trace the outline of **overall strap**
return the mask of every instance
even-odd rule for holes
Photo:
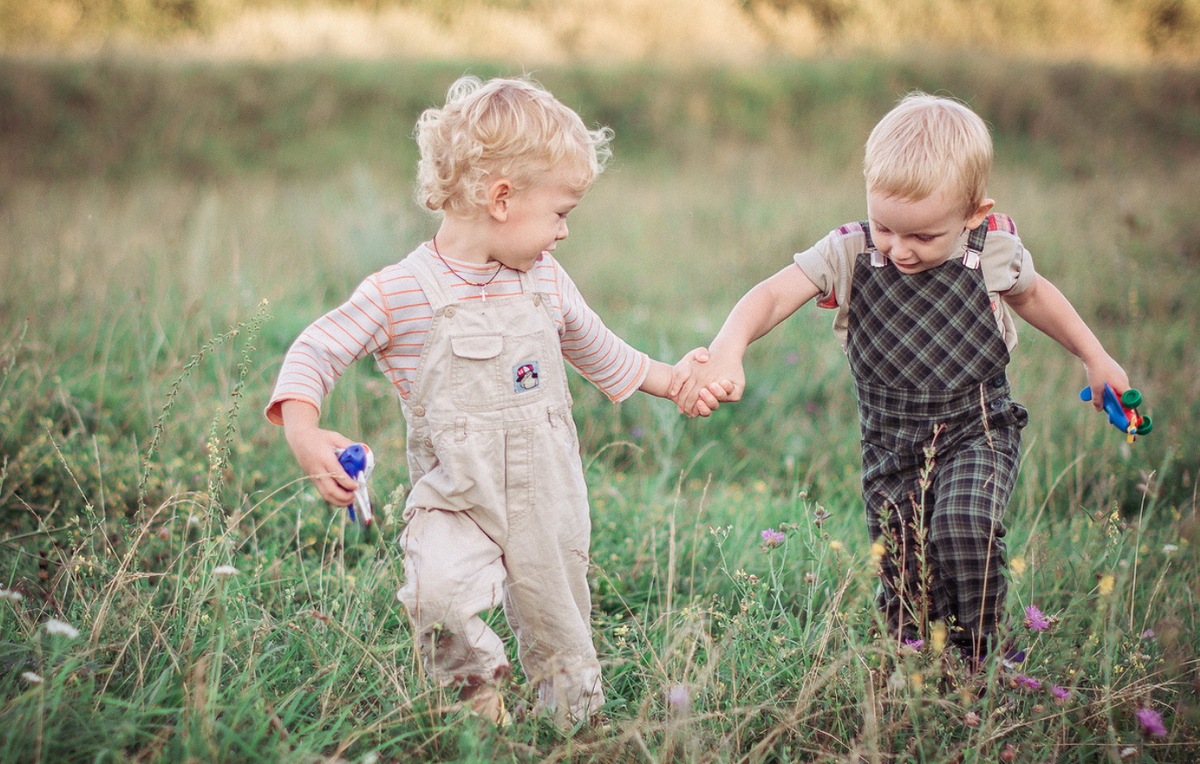
[[[538,280],[534,274],[537,268],[536,264],[527,271],[517,271],[519,275],[522,288],[522,293],[526,295],[531,295],[541,291],[538,285]]]
[[[434,266],[434,260],[423,252],[416,252],[404,260],[424,292],[432,311],[436,314],[441,308],[457,302],[450,288],[444,281]]]
[[[963,264],[970,269],[979,269],[989,228],[993,218],[989,214],[982,223],[970,232],[965,248],[963,259]]]
[[[883,268],[886,264],[886,260],[882,254],[875,247],[870,231],[870,226],[868,221],[860,221],[859,225],[861,226],[865,239],[865,252],[870,255],[870,263],[873,268]]]

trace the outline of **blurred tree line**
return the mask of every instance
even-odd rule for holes
[[[0,0],[0,51],[69,46],[78,42],[112,39],[166,41],[182,35],[203,36],[249,12],[266,9],[285,9],[298,12],[323,6],[374,14],[400,9],[415,11],[449,27],[459,15],[484,8],[540,18],[572,16],[576,25],[602,18],[605,23],[643,24],[646,8],[668,4],[680,12],[701,14],[718,9],[740,13],[767,48],[794,54],[851,46],[870,48],[899,41],[938,41],[956,49],[979,44],[1078,56],[1093,50],[1192,59],[1200,57],[1200,0],[997,0],[988,4],[972,0]]]

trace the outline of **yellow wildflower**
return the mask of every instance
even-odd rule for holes
[[[1105,574],[1099,579],[1098,590],[1100,595],[1105,596],[1111,595],[1115,586],[1115,577],[1111,574]]]
[[[886,547],[881,541],[876,541],[871,544],[870,551],[870,560],[873,565],[879,565],[883,557],[886,553]]]
[[[930,633],[931,648],[935,655],[939,654],[944,650],[948,634],[946,625],[940,621],[933,624]]]
[[[1026,572],[1027,564],[1023,557],[1015,557],[1010,560],[1009,566],[1014,576],[1020,577]]]

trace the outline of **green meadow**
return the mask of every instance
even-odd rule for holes
[[[556,66],[533,74],[588,122],[615,128],[614,160],[571,219],[571,235],[555,253],[608,325],[636,346],[667,362],[709,341],[738,297],[832,228],[865,215],[860,149],[872,124],[909,89],[956,95],[992,125],[998,158],[989,193],[1014,220],[1040,271],[1061,288],[1142,392],[1156,428],[1133,444],[1078,398],[1084,369],[1052,340],[1025,326],[1010,371],[1017,399],[1031,410],[1018,489],[1006,516],[1011,585],[1004,639],[1026,657],[969,674],[932,629],[919,647],[880,638],[873,606],[875,567],[858,490],[857,417],[849,372],[824,310],[808,305],[749,351],[747,394],[706,420],[681,418],[670,403],[641,395],[615,406],[575,374],[571,380],[593,511],[594,630],[605,673],[604,724],[564,733],[528,712],[534,699],[519,673],[505,694],[514,724],[500,731],[456,711],[453,696],[426,683],[401,603],[400,515],[407,481],[404,426],[394,394],[368,360],[351,369],[326,405],[323,423],[370,444],[379,460],[372,482],[380,528],[368,535],[319,500],[262,412],[286,347],[309,322],[437,229],[412,201],[413,121],[459,74],[519,74],[495,65],[403,62],[169,63],[134,57],[0,60],[0,758],[5,762],[1100,762],[1200,761],[1200,438],[1200,203],[1200,71],[1187,67],[1126,68],[928,55],[920,58],[837,58],[753,67]],[[1046,629],[1026,618],[1030,606],[1046,615]]]

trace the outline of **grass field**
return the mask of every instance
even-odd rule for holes
[[[1084,371],[1064,350],[1026,326],[1010,370],[1017,396],[1030,410],[1019,488],[1006,517],[1012,583],[1005,634],[1029,656],[968,679],[931,631],[921,648],[897,647],[874,634],[874,569],[858,491],[857,421],[849,374],[824,310],[807,307],[750,350],[746,398],[706,421],[680,419],[669,403],[640,396],[616,407],[576,376],[571,380],[593,507],[594,620],[608,696],[608,727],[566,735],[528,714],[529,690],[518,680],[508,693],[515,726],[496,732],[448,710],[452,699],[425,684],[400,603],[399,514],[406,479],[403,424],[393,395],[369,363],[351,370],[328,405],[324,423],[370,443],[380,460],[372,486],[386,521],[371,538],[320,503],[262,412],[285,348],[307,323],[435,230],[411,201],[411,123],[464,68],[487,75],[497,67],[384,63],[152,64],[144,61],[0,62],[0,696],[2,762],[635,761],[1191,762],[1200,759],[1200,527],[1196,507],[1200,418],[1200,211],[1191,189],[1200,173],[1200,73],[1176,68],[1130,70],[930,58],[922,61],[824,61],[758,69],[550,68],[537,76],[589,120],[616,128],[615,161],[577,211],[558,256],[607,323],[635,345],[666,361],[709,339],[742,292],[835,226],[864,215],[859,150],[872,123],[908,88],[947,92],[969,100],[994,127],[999,158],[990,193],[1016,222],[1041,271],[1066,293],[1145,395],[1156,430],[1132,445],[1077,399]],[[1050,616],[1041,632],[1025,626],[1028,606]],[[1148,710],[1162,716],[1162,736],[1139,721]],[[764,529],[783,531],[782,544],[764,544]]]

